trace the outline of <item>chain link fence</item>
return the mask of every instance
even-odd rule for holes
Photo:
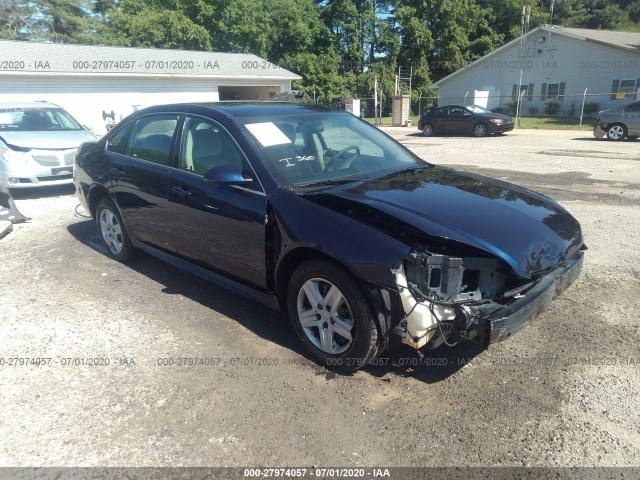
[[[632,94],[592,93],[587,90],[581,94],[575,93],[566,93],[560,94],[553,92],[542,95],[529,94],[526,90],[522,90],[519,95],[503,95],[485,96],[479,101],[473,99],[471,95],[442,97],[434,96],[419,96],[411,101],[410,117],[413,125],[417,125],[420,114],[441,106],[452,105],[470,105],[479,104],[496,113],[502,113],[512,116],[516,122],[516,126],[531,124],[534,119],[539,119],[548,125],[563,124],[568,128],[591,128],[599,111],[616,107],[633,101],[636,97],[640,98],[640,94]],[[391,100],[383,99],[382,109],[378,103],[377,110],[380,118],[376,119],[376,109],[373,97],[360,97],[360,116],[371,123],[376,123],[384,125],[391,125]],[[332,103],[339,108],[344,107],[340,100]]]

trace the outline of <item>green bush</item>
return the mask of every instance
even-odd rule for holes
[[[532,116],[536,116],[539,112],[539,107],[535,106],[532,106],[528,108],[528,113]]]
[[[544,113],[547,115],[553,115],[557,114],[560,110],[560,103],[555,101],[550,101],[544,104]]]
[[[572,117],[575,115],[576,106],[575,101],[576,100],[573,100],[570,105],[569,109],[567,111],[567,116]]]
[[[599,104],[596,102],[586,102],[584,105],[584,114],[589,115],[597,112],[601,109],[600,108]]]
[[[518,107],[518,102],[516,101],[511,101],[506,104],[506,107],[508,110],[507,114],[508,113],[512,115],[515,115],[517,111]]]
[[[492,112],[502,114],[509,114],[510,112],[508,108],[501,106],[500,106],[493,109]]]

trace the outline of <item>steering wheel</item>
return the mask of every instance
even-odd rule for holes
[[[350,145],[340,151],[334,156],[332,156],[326,164],[324,168],[324,172],[328,172],[337,162],[338,164],[338,159],[344,156],[348,151],[354,150],[356,156],[360,156],[360,148],[355,145]],[[346,159],[342,158],[343,163]]]

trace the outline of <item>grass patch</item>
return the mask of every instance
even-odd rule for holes
[[[521,117],[520,122],[520,129],[539,129],[562,130],[578,130],[580,123],[580,119],[573,117]],[[592,118],[583,118],[582,127],[583,130],[588,130],[593,129],[596,120]]]

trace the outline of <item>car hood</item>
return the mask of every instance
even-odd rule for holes
[[[359,221],[379,225],[374,219],[380,213],[389,220],[387,230],[393,236],[394,221],[398,221],[397,227],[409,225],[428,236],[455,241],[489,253],[502,259],[521,277],[530,278],[537,273],[556,266],[583,246],[580,225],[570,214],[554,201],[532,191],[504,182],[474,174],[457,172],[443,167],[429,167],[392,174],[384,177],[365,181],[349,188],[336,188],[307,196],[311,200],[348,215],[356,205],[368,207],[368,211],[377,213],[357,216]]]
[[[73,131],[40,131],[20,132],[0,131],[0,139],[6,144],[28,149],[57,149],[55,150],[76,148],[82,143],[88,141],[95,141],[95,136],[86,130],[75,130]]]

